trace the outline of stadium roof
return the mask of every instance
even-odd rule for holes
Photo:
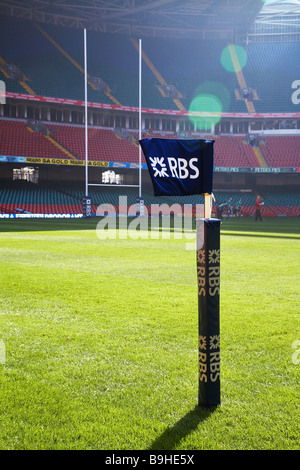
[[[123,33],[135,36],[224,38],[233,41],[237,35],[248,32],[264,4],[262,0],[124,0],[25,0],[0,0],[0,14],[10,15],[32,21],[116,33]]]
[[[37,22],[80,28],[85,28],[104,32],[128,34],[132,36],[218,38],[233,40],[247,35],[254,24],[282,26],[289,25],[299,29],[300,7],[300,0],[134,0],[25,0],[0,0],[0,15],[9,15]]]
[[[295,26],[300,27],[299,21],[300,13],[300,0],[266,0],[264,5],[258,15],[256,19],[256,23],[260,23],[278,25],[287,25],[291,26],[292,24]]]

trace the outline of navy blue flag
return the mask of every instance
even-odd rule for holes
[[[147,138],[139,141],[145,157],[152,182],[155,196],[173,196],[177,195],[182,196],[197,194],[212,193],[213,179],[213,148],[214,140],[204,140],[200,139],[190,140]]]

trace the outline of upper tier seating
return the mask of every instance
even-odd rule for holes
[[[248,86],[254,87],[257,91],[259,100],[254,101],[255,108],[257,112],[265,113],[280,112],[299,112],[299,105],[295,105],[292,101],[292,83],[300,78],[300,62],[297,58],[299,55],[299,42],[291,43],[259,44],[250,44],[246,47],[247,55],[247,64],[245,68],[244,73]]]
[[[143,82],[142,93],[142,106],[148,108],[178,110],[178,103],[171,98],[162,96],[159,87],[161,80],[176,87],[182,96],[180,101],[184,109],[188,110],[192,100],[198,93],[211,93],[216,94],[221,103],[223,112],[247,112],[246,101],[237,99],[235,93],[239,86],[235,72],[229,72],[222,66],[221,59],[222,51],[227,47],[227,43],[220,40],[198,41],[196,47],[193,39],[143,38],[143,51],[149,59],[150,63],[143,62],[142,73]],[[0,21],[0,57],[7,63],[16,64],[29,80],[28,84],[36,95],[84,100],[83,63],[84,59],[83,42],[83,34],[81,30],[50,25],[42,25],[43,33],[30,22],[14,18],[1,16]],[[251,44],[243,46],[248,57],[242,72],[247,86],[255,89],[259,99],[253,102],[257,112],[297,112],[297,105],[292,102],[292,82],[300,77],[299,43]],[[110,95],[103,91],[88,87],[88,101],[114,104],[118,103],[129,106],[138,106],[138,53],[129,37],[88,31],[88,73],[92,76],[101,78],[110,87]],[[27,93],[26,89],[16,80],[6,79],[7,91]],[[0,80],[5,78],[0,71]]]

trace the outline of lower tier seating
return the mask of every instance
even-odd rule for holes
[[[39,214],[82,214],[82,200],[84,196],[84,191],[73,185],[66,186],[52,185],[39,186],[23,181],[13,181],[9,182],[1,180],[0,185],[0,213],[17,213],[23,211]],[[300,216],[300,194],[295,192],[284,192],[267,191],[262,195],[264,202],[262,216],[274,216],[278,215],[295,216]],[[109,204],[114,207],[117,214],[121,196],[126,196],[126,211],[131,207],[130,213],[135,213],[136,192],[125,188],[107,189],[90,190],[92,200],[92,213],[96,215],[97,207],[103,204]],[[255,193],[227,192],[216,191],[214,195],[216,200],[214,204],[214,213],[216,214],[217,205],[226,204],[223,211],[223,216],[234,215],[232,210],[228,215],[228,205],[235,206],[241,201],[241,215],[246,216],[254,215]],[[151,204],[161,205],[165,204],[176,204],[181,207],[185,204],[190,204],[194,206],[205,202],[198,196],[191,196],[183,198],[177,197],[172,198],[172,203],[168,198],[154,197],[152,193],[144,193],[143,197],[150,213]]]

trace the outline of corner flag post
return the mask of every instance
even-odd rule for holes
[[[219,312],[220,276],[220,220],[211,218],[213,194],[212,190],[213,180],[213,140],[193,140],[147,138],[139,141],[144,154],[153,186],[155,196],[188,196],[192,194],[204,194],[205,200],[205,218],[196,219],[197,235],[197,262],[198,304],[199,378],[198,405],[208,407],[220,405],[220,335]]]
[[[212,194],[205,194],[205,218],[196,220],[197,234],[197,269],[198,291],[198,328],[199,342],[198,346],[199,356],[199,371],[198,406],[210,407],[220,405],[220,338],[219,302],[220,292],[220,220],[211,218],[211,212]]]

